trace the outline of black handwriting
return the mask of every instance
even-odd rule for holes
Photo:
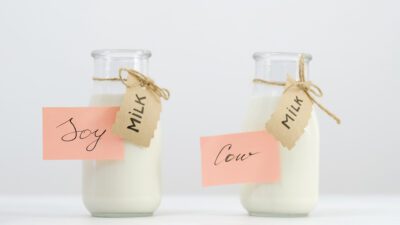
[[[86,147],[86,151],[92,151],[95,149],[101,138],[106,132],[106,129],[99,134],[98,135],[99,129],[92,131],[88,129],[78,130],[73,122],[73,117],[71,117],[71,118],[57,126],[56,128],[69,123],[73,131],[70,132],[65,134],[61,137],[61,140],[65,142],[70,142],[75,140],[78,138],[82,140],[83,139],[89,138],[89,136],[93,135],[96,139],[92,142]]]

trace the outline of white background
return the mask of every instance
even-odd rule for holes
[[[0,152],[0,195],[80,194],[80,161],[43,161],[41,150],[41,106],[83,106],[88,102],[93,65],[90,50],[102,48],[144,48],[152,51],[150,74],[157,82],[171,90],[173,96],[164,106],[162,117],[164,128],[163,169],[163,188],[165,194],[236,194],[237,186],[201,188],[199,136],[239,132],[250,93],[254,63],[251,56],[254,51],[277,51],[308,52],[315,56],[310,66],[312,80],[325,90],[322,102],[342,118],[343,124],[338,126],[328,117],[319,111],[321,134],[321,193],[326,194],[400,194],[400,149],[398,145],[400,105],[400,5],[395,1],[214,1],[97,1],[51,1],[39,0],[33,1],[1,0],[0,5]]]

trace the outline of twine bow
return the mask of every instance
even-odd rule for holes
[[[323,93],[321,89],[310,81],[306,81],[305,79],[304,68],[304,59],[303,55],[301,55],[299,65],[299,80],[293,82],[289,85],[285,82],[269,81],[261,79],[254,79],[253,82],[257,83],[261,83],[270,85],[281,86],[288,86],[285,88],[284,93],[290,89],[291,88],[296,87],[300,89],[305,92],[309,99],[314,103],[323,111],[333,119],[339,124],[341,123],[341,120],[334,114],[325,107],[314,98],[317,97],[322,97]]]
[[[170,91],[169,93],[168,89],[162,88],[155,84],[155,82],[149,77],[135,70],[131,69],[124,68],[120,68],[119,70],[118,77],[105,78],[93,77],[93,80],[104,81],[104,80],[115,81],[120,81],[128,88],[132,87],[132,85],[128,84],[127,79],[122,77],[123,72],[127,72],[128,74],[129,75],[134,77],[139,81],[139,85],[148,89],[158,96],[166,100],[168,100],[170,96]]]

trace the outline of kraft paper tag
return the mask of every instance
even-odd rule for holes
[[[111,129],[118,107],[43,107],[42,111],[43,121],[43,160],[121,160],[124,156],[123,140],[117,136],[112,134]]]
[[[304,128],[307,126],[312,110],[312,102],[304,91],[300,89],[295,85],[286,90],[281,97],[278,103],[278,105],[275,111],[272,115],[270,119],[266,124],[266,128],[268,132],[272,134],[282,145],[290,150],[294,147],[296,142],[304,132]],[[285,88],[288,88],[295,80],[289,76]]]
[[[200,138],[202,161],[202,174],[203,186],[218,185],[240,183],[270,183],[278,181],[280,177],[279,143],[274,137],[264,130],[260,131],[250,132],[204,137]]]
[[[117,113],[115,122],[112,128],[112,132],[122,138],[140,146],[147,147],[149,146],[160,117],[161,107],[160,97],[159,97],[145,87],[142,87],[138,79],[132,76],[128,76],[126,92],[123,99],[120,109]]]

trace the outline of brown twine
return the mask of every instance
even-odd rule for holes
[[[304,70],[304,59],[303,55],[301,55],[299,65],[299,80],[292,83],[292,84],[285,88],[284,93],[288,90],[293,87],[296,87],[304,91],[311,101],[316,104],[319,108],[332,118],[339,124],[341,123],[341,120],[334,114],[321,104],[317,101],[316,102],[315,97],[322,97],[323,93],[321,89],[310,81],[306,81],[305,79]],[[261,79],[254,79],[253,82],[271,85],[280,86],[285,86],[288,84],[285,82],[269,81]]]
[[[127,83],[127,79],[122,77],[122,72],[127,72],[128,74],[129,75],[134,77],[139,81],[139,85],[148,89],[153,92],[153,93],[166,100],[168,100],[170,96],[170,91],[169,93],[168,89],[162,88],[155,84],[153,80],[149,77],[135,70],[131,69],[121,68],[119,71],[118,77],[105,78],[97,77],[93,77],[93,80],[102,81],[120,81],[128,88],[133,87]]]

